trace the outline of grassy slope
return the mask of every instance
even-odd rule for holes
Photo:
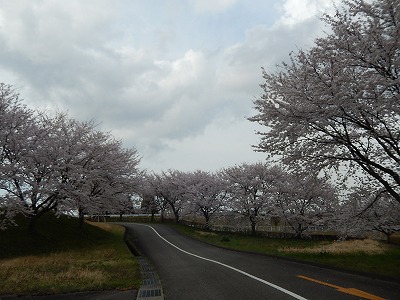
[[[333,242],[325,241],[299,240],[297,239],[274,239],[263,237],[224,233],[209,233],[200,231],[186,226],[178,225],[172,225],[179,231],[184,234],[205,242],[219,246],[231,249],[284,257],[325,265],[347,270],[370,273],[393,278],[400,279],[400,268],[398,268],[400,260],[400,246],[383,244],[381,245],[387,250],[383,253],[366,253],[355,250],[353,253],[329,253],[322,251],[315,253],[307,253],[307,251],[291,252],[284,251],[284,249],[291,248],[302,248],[306,249],[327,246]]]
[[[30,234],[27,229],[27,220],[20,217],[18,221],[19,226],[10,228],[4,231],[0,231],[0,288],[0,294],[47,294],[77,291],[115,289],[131,289],[138,288],[140,284],[140,273],[136,261],[123,241],[124,231],[123,227],[100,224],[103,228],[86,223],[83,230],[78,230],[76,219],[65,217],[57,218],[48,213],[38,222],[38,234]]]

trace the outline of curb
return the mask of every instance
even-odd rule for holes
[[[164,296],[160,279],[155,269],[146,258],[139,256],[138,255],[137,260],[139,264],[143,280],[138,292],[136,300],[164,300]]]

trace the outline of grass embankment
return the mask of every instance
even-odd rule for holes
[[[137,289],[140,284],[140,271],[136,261],[123,241],[124,230],[121,226],[99,223],[85,224],[82,230],[77,229],[78,223],[76,219],[65,217],[57,218],[50,214],[44,216],[39,220],[37,234],[30,234],[27,229],[27,220],[23,218],[18,219],[19,227],[12,227],[4,231],[0,231],[0,295],[13,294],[50,294],[92,290]]]
[[[179,225],[172,225],[179,231],[184,234],[205,242],[230,249],[245,251],[294,259],[302,261],[316,263],[345,270],[371,273],[396,279],[400,279],[400,270],[399,266],[400,258],[400,246],[396,245],[392,245],[382,242],[367,240],[362,241],[358,240],[339,242],[292,239],[275,239],[259,236],[252,236],[230,233],[225,233],[201,231],[190,227]]]

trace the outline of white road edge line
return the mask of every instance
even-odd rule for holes
[[[189,252],[180,248],[163,237],[155,230],[152,226],[143,224],[135,224],[138,225],[145,226],[150,228],[163,240],[180,251],[187,254],[197,258],[217,264],[242,274],[248,277],[258,281],[276,289],[295,298],[295,299],[302,300],[307,300],[307,299],[281,287],[272,283],[250,274],[241,270],[225,264],[218,261],[206,258]]]

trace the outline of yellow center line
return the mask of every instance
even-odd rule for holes
[[[346,288],[335,285],[315,279],[301,275],[297,275],[297,277],[310,281],[323,285],[334,288],[340,292],[352,295],[363,298],[363,299],[372,300],[385,300],[385,299],[375,295],[353,288]]]

